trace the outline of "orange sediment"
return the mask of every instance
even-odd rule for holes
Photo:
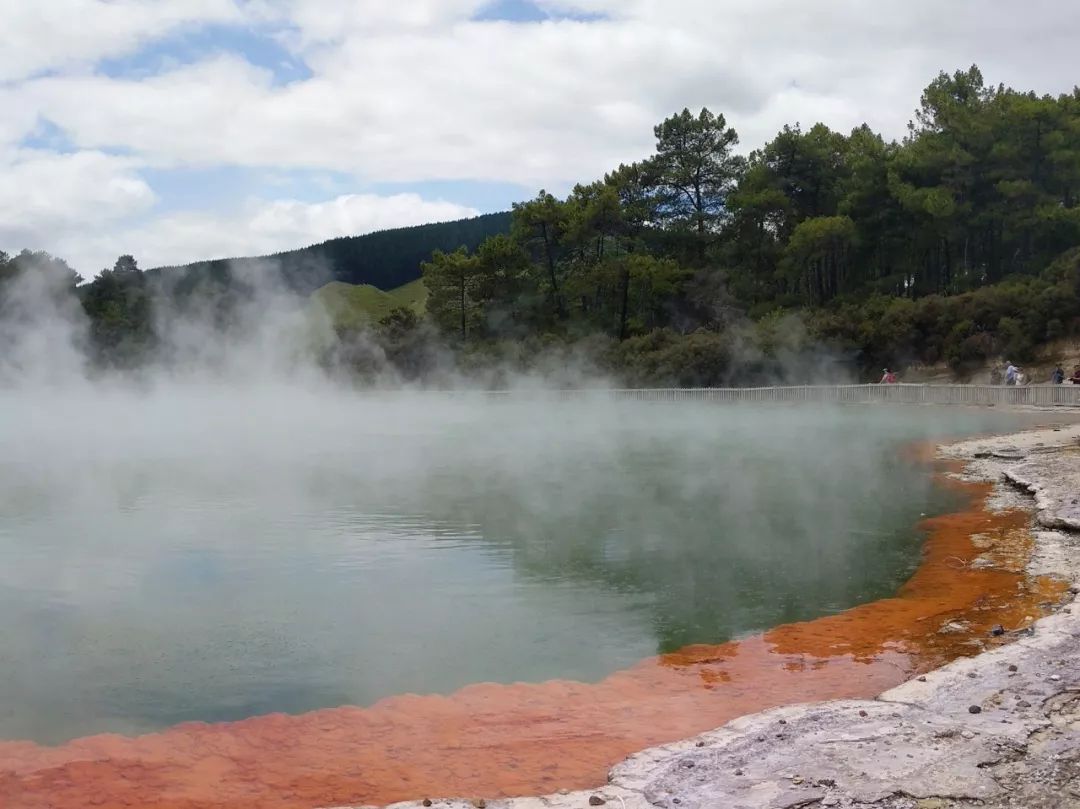
[[[8,809],[83,809],[87,807],[163,807],[167,809],[288,809],[381,803],[440,795],[493,797],[589,788],[604,783],[608,768],[632,752],[715,728],[734,717],[783,704],[839,698],[870,698],[922,671],[982,649],[996,623],[1013,630],[1030,623],[1063,595],[1063,586],[1051,580],[1030,578],[1023,572],[1033,546],[1028,513],[992,513],[985,506],[991,487],[948,479],[942,469],[940,479],[967,491],[971,504],[963,511],[923,522],[928,535],[922,565],[896,596],[810,622],[788,625],[751,638],[715,646],[697,646],[643,661],[596,684],[569,682],[471,686],[448,696],[402,696],[386,699],[369,708],[341,707],[296,716],[270,715],[227,724],[187,724],[142,737],[95,736],[51,748],[25,742],[0,742],[0,805]],[[971,566],[978,556],[992,560],[993,567]]]

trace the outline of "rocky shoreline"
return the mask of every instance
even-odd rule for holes
[[[787,706],[737,719],[710,733],[636,754],[612,769],[607,786],[590,791],[501,800],[446,800],[396,804],[393,809],[434,806],[444,809],[551,809],[611,805],[621,809],[795,809],[818,806],[845,809],[949,809],[978,806],[993,809],[1080,809],[1080,605],[1071,605],[1080,587],[1080,442],[1080,424],[972,440],[939,448],[942,459],[963,461],[962,479],[995,484],[987,507],[993,511],[1033,509],[1034,549],[1027,567],[1031,576],[1054,575],[1070,586],[1070,604],[1017,633],[1001,626],[1012,642],[952,663],[871,699]],[[959,562],[973,566],[990,565],[993,539],[987,538],[988,555]]]

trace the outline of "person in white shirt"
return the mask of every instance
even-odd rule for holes
[[[1005,374],[1005,385],[1014,385],[1018,384],[1018,377],[1020,373],[1020,369],[1015,366],[1009,361],[1005,362],[1007,366]]]

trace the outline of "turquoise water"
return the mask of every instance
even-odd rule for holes
[[[684,404],[495,403],[434,397],[378,398],[290,393],[272,401],[209,392],[149,401],[122,397],[83,408],[81,422],[67,423],[63,403],[35,404],[33,425],[25,427],[31,402],[8,403],[0,442],[0,736],[52,743],[97,732],[139,733],[188,720],[215,721],[349,704],[365,705],[400,692],[448,692],[475,681],[595,680],[655,653],[698,642],[719,642],[784,623],[821,616],[893,593],[919,562],[919,516],[954,504],[902,450],[908,441],[1012,428],[1019,418],[989,411],[886,408],[743,407]]]

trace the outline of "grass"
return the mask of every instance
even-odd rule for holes
[[[419,279],[389,291],[384,291],[370,285],[353,285],[341,282],[331,282],[312,294],[312,301],[323,308],[337,326],[348,327],[377,322],[397,307],[410,308],[418,314],[425,313],[428,292]]]

